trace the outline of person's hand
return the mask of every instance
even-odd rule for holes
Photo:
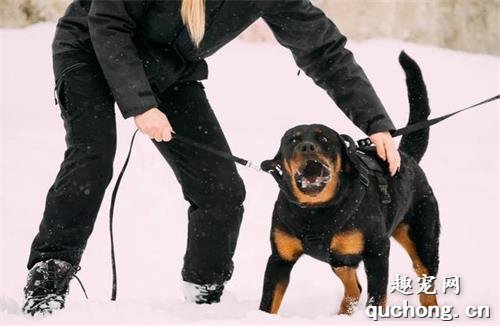
[[[373,134],[369,137],[371,141],[376,147],[376,151],[379,157],[383,160],[388,162],[389,166],[389,171],[393,177],[399,169],[401,163],[401,159],[394,140],[391,135],[387,130],[383,132],[378,132]]]
[[[158,142],[164,141],[167,142],[171,140],[173,131],[170,123],[166,115],[157,108],[153,108],[141,114],[134,117],[134,120],[137,127],[141,132],[149,137],[149,138],[154,139]]]

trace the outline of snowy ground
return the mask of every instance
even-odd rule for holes
[[[90,296],[88,302],[74,281],[66,310],[44,320],[33,321],[19,314],[28,250],[43,212],[45,195],[57,171],[64,149],[62,124],[52,98],[53,82],[49,47],[54,28],[54,24],[41,24],[24,30],[0,30],[0,135],[1,139],[0,162],[0,323],[27,324],[110,323],[190,323],[233,324],[237,323],[362,324],[369,322],[362,309],[366,294],[354,317],[335,316],[342,294],[341,284],[326,265],[304,257],[293,271],[291,283],[278,317],[258,312],[263,272],[269,251],[268,236],[272,206],[278,189],[269,176],[244,169],[240,170],[247,187],[246,212],[235,259],[235,273],[221,304],[212,306],[196,306],[184,303],[180,289],[180,271],[186,239],[186,205],[172,173],[147,138],[139,138],[119,196],[116,213],[116,239],[119,274],[119,300],[113,303],[109,301],[111,276],[107,227],[108,193],[84,257],[80,274]],[[462,314],[466,305],[486,305],[498,310],[498,283],[499,151],[499,106],[493,106],[458,116],[432,129],[429,149],[422,163],[440,203],[442,226],[440,276],[462,276],[462,294],[439,295],[440,304],[453,305],[461,317],[457,322],[478,324],[479,320],[468,319]],[[296,124],[320,122],[356,137],[363,136],[342,114],[328,97],[303,74],[297,77],[297,70],[288,51],[274,44],[251,44],[235,41],[210,59],[211,79],[206,83],[208,95],[235,153],[258,162],[274,155],[282,132]],[[434,117],[496,94],[500,90],[500,60],[494,57],[468,54],[388,40],[349,44],[371,79],[397,126],[405,125],[408,109],[404,77],[397,61],[398,52],[403,48],[420,63],[427,83]],[[395,242],[391,253],[390,280],[397,274],[414,276],[407,256]],[[115,167],[121,167],[133,128],[132,121],[119,120],[119,147]],[[416,306],[418,297],[393,294],[389,296],[389,305],[401,305],[406,298]],[[496,310],[483,323],[497,324]],[[364,271],[360,268],[361,281],[365,284]],[[389,323],[394,326],[402,320],[393,319]],[[410,320],[415,326],[420,320]]]

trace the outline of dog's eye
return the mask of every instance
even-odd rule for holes
[[[327,143],[328,142],[328,138],[325,136],[320,136],[319,138],[319,142],[323,143]]]
[[[299,141],[300,140],[299,137],[293,137],[292,139],[291,137],[290,143],[293,144],[297,144]]]

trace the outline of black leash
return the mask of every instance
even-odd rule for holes
[[[177,134],[173,134],[173,140],[176,140],[197,148],[202,150],[213,154],[220,157],[234,162],[239,164],[256,170],[261,171],[261,167],[257,165],[248,160],[235,156],[230,153],[215,149],[212,147],[205,144],[200,143],[193,140]]]
[[[109,225],[111,245],[111,254],[113,279],[111,300],[115,302],[117,295],[117,281],[116,260],[114,247],[113,226],[114,209],[118,190],[122,179],[129,162],[135,138],[139,130],[135,130],[131,140],[127,157],[119,175],[112,193],[110,210],[109,215]],[[429,127],[464,111],[469,110],[500,99],[500,94],[460,110],[429,120],[419,122],[396,130],[390,134],[395,137],[407,134]],[[250,161],[220,150],[215,149],[212,147],[195,141],[178,134],[173,134],[173,139],[197,148],[211,153],[215,155],[253,169],[257,171],[263,171],[260,167]],[[371,146],[371,142],[369,138],[357,140],[357,145],[361,147]],[[269,172],[276,179],[276,170],[270,170]]]
[[[112,193],[110,209],[109,216],[109,226],[111,246],[111,252],[112,274],[112,291],[111,300],[115,302],[117,295],[117,276],[116,261],[114,245],[113,224],[114,210],[117,193],[122,179],[129,162],[135,138],[139,130],[136,130],[133,135],[130,144],[128,153],[124,164],[118,177],[114,188]]]
[[[404,127],[391,132],[392,137],[396,137],[408,134],[431,126],[449,118],[459,113],[469,110],[500,99],[500,94],[497,95],[485,100],[470,106],[442,116],[432,119],[418,122],[414,124],[408,125]],[[363,147],[370,146],[371,142],[369,138],[365,138],[357,141],[359,147]]]
[[[395,137],[402,135],[411,133],[424,128],[429,127],[440,122],[449,118],[459,113],[469,110],[496,100],[500,99],[500,94],[483,101],[465,108],[445,115],[440,117],[425,121],[423,121],[398,129],[392,133],[392,136]]]

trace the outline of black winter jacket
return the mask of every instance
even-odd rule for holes
[[[395,128],[365,74],[355,61],[351,52],[345,48],[346,39],[326,16],[308,0],[206,0],[207,22],[205,37],[198,49],[192,42],[180,16],[180,0],[74,0],[58,23],[53,49],[54,55],[76,51],[85,51],[96,56],[121,111],[125,118],[140,114],[158,105],[155,94],[164,90],[178,80],[200,80],[208,78],[208,70],[205,59],[234,38],[261,16],[280,43],[291,50],[297,65],[333,98],[336,103],[353,122],[367,134]]]

